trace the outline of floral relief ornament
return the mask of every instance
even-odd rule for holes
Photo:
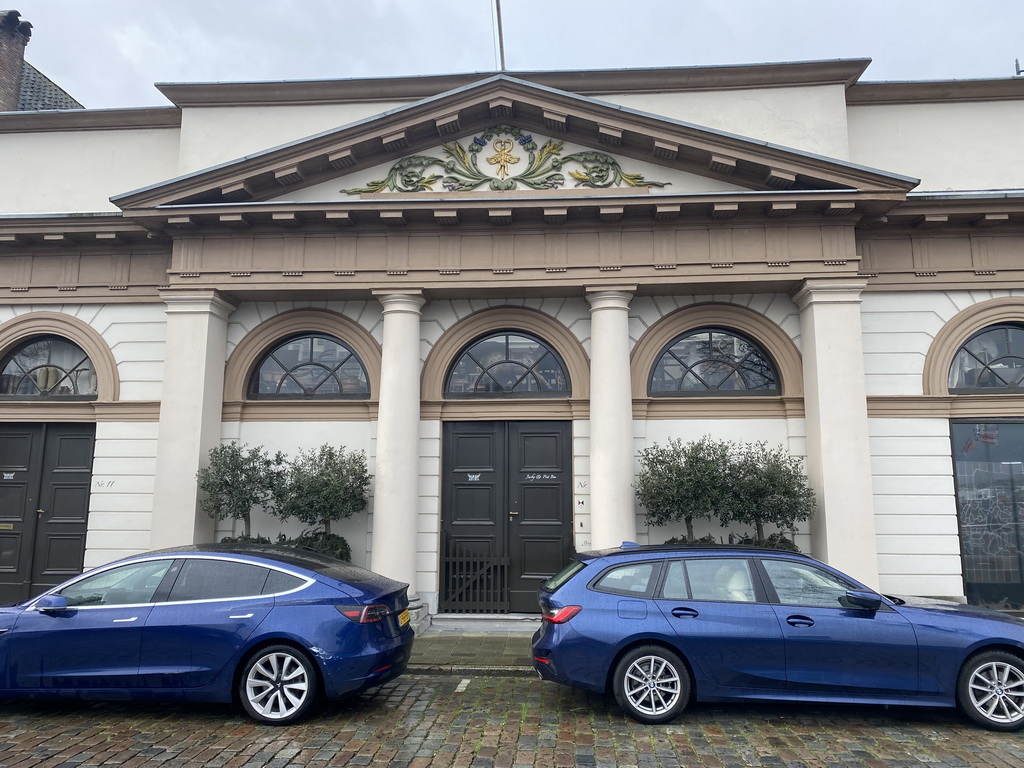
[[[665,187],[671,183],[646,180],[643,175],[625,172],[616,159],[606,153],[588,150],[561,156],[563,142],[549,139],[539,148],[533,137],[515,126],[499,125],[490,128],[474,138],[465,149],[458,141],[442,144],[444,159],[423,154],[408,156],[393,164],[386,178],[372,181],[365,187],[340,190],[348,194],[370,194],[384,191],[399,192],[433,191],[438,180],[447,191],[471,191],[486,185],[492,191],[514,190],[521,185],[533,189],[556,189],[566,182],[563,168],[575,182],[575,187],[606,188],[622,185],[633,187]],[[484,159],[495,168],[496,177],[479,169],[478,156],[490,146],[494,153]],[[512,168],[523,159],[512,154],[517,142],[527,154],[525,166],[520,173],[511,176]],[[443,170],[446,175],[427,172],[435,168]]]

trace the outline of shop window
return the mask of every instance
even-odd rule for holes
[[[254,399],[365,399],[369,397],[369,382],[364,365],[352,349],[336,338],[323,334],[305,334],[288,338],[270,351],[258,364],[249,382],[248,395]]]
[[[570,390],[569,379],[562,359],[549,345],[534,336],[519,332],[498,332],[474,341],[458,356],[447,377],[445,391],[447,397],[528,397],[567,396]]]
[[[1002,324],[986,328],[970,337],[960,348],[954,358],[948,377],[948,386],[950,394],[992,394],[994,390],[1019,394],[1024,392],[1024,328],[1010,324]]]
[[[766,395],[778,395],[780,391],[776,369],[768,355],[752,340],[736,332],[719,328],[700,328],[676,337],[668,344],[657,358],[649,379],[648,392],[650,396]]]
[[[0,397],[8,399],[95,399],[97,395],[97,379],[93,364],[82,348],[67,340],[56,336],[39,336],[22,343],[0,361]]]

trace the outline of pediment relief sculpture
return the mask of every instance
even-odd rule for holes
[[[526,188],[535,190],[556,189],[570,182],[576,187],[600,189],[618,187],[665,187],[672,183],[645,179],[643,174],[626,172],[614,156],[599,151],[585,150],[562,155],[564,141],[547,139],[540,147],[531,135],[512,125],[498,125],[489,128],[466,143],[452,141],[441,145],[443,157],[427,155],[410,155],[394,163],[385,178],[371,181],[366,186],[340,190],[347,194],[373,194],[386,191],[405,193],[435,191],[438,184],[449,192],[471,191],[483,188],[498,192]]]

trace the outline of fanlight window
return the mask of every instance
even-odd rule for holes
[[[566,396],[570,389],[570,382],[563,362],[557,353],[543,341],[528,334],[516,332],[498,332],[475,341],[458,357],[447,378],[445,393],[451,397],[477,397],[481,396],[520,397]]]
[[[94,399],[97,395],[97,381],[94,366],[86,353],[74,343],[57,336],[38,336],[18,346],[0,362],[0,396],[19,399]]]
[[[651,396],[674,396],[741,395],[746,394],[769,395],[779,394],[778,376],[770,358],[755,342],[735,332],[717,328],[701,328],[677,337],[665,347],[652,370],[648,391]]]
[[[249,397],[256,399],[364,399],[369,397],[369,385],[365,367],[352,349],[336,338],[322,334],[307,334],[289,338],[270,351],[259,363],[249,383]]]
[[[959,350],[954,358],[948,377],[948,388],[951,393],[991,393],[993,389],[1014,392],[1024,392],[1024,328],[1008,324],[991,326],[973,335]]]

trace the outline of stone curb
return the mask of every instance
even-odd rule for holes
[[[538,673],[531,667],[521,666],[478,666],[439,664],[408,664],[405,674],[420,675],[444,675],[448,676],[465,675],[470,675],[500,677],[537,677]]]

